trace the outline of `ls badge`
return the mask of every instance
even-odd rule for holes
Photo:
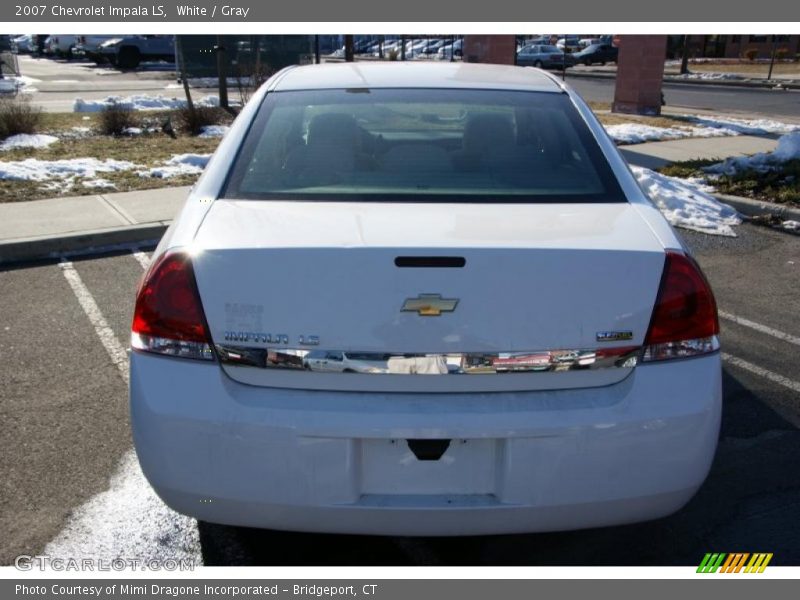
[[[596,341],[602,342],[628,341],[632,339],[633,335],[632,331],[602,331],[596,333]]]

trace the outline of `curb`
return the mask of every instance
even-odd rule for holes
[[[788,220],[796,220],[800,221],[800,208],[787,207],[777,204],[736,196],[716,193],[712,193],[711,195],[722,202],[731,206],[743,215],[751,217],[758,217],[768,215],[774,216]]]
[[[12,263],[57,258],[65,254],[80,254],[127,244],[138,244],[160,240],[168,226],[169,222],[159,222],[127,227],[89,231],[72,234],[56,235],[38,238],[31,238],[0,242],[0,265],[5,266]]]
[[[663,83],[732,87],[774,89],[779,84],[783,90],[796,89],[800,89],[800,84],[796,83],[784,83],[780,81],[773,80],[772,82],[761,81],[733,80],[715,80],[685,79],[668,76],[664,76]],[[616,79],[616,73],[584,72],[567,70],[567,81],[571,77],[605,79]]]

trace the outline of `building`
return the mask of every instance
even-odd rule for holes
[[[756,58],[770,58],[774,46],[779,56],[786,58],[795,58],[800,56],[800,35],[688,35],[689,57],[694,58],[704,57],[709,58],[745,58],[750,50],[756,50]],[[677,59],[681,56],[683,40],[683,35],[670,35],[668,42],[668,57]]]

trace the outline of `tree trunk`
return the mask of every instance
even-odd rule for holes
[[[186,71],[185,61],[181,39],[180,35],[175,35],[175,43],[176,57],[178,61],[179,70],[187,102],[188,107],[191,113],[194,113],[194,107],[188,82],[188,75]]]
[[[225,109],[229,108],[227,81],[227,74],[226,49],[223,43],[223,39],[221,35],[216,35],[216,46],[218,78],[219,99],[221,107]]]
[[[353,35],[345,35],[345,58],[346,62],[354,62],[354,44]]]
[[[681,61],[680,72],[681,75],[688,74],[688,60],[689,56],[688,35],[683,35],[683,44]]]

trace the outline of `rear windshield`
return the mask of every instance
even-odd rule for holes
[[[595,139],[565,93],[440,89],[363,89],[272,92],[267,94],[229,174],[224,194],[226,198],[251,199],[358,201],[506,202],[621,202],[625,199]]]

